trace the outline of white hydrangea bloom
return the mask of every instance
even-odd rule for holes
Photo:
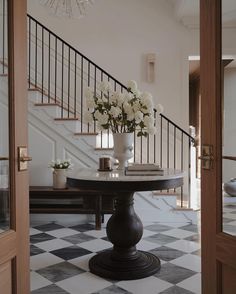
[[[124,94],[124,98],[126,102],[127,100],[127,102],[131,100],[132,98],[133,100],[133,94],[128,92]]]
[[[122,112],[120,108],[118,107],[111,106],[111,108],[109,112],[109,113],[112,117],[117,118]]]
[[[126,101],[125,101],[123,105],[124,112],[128,115],[128,114],[133,113],[133,109],[131,105],[131,104]]]
[[[156,109],[157,113],[163,113],[164,109],[164,108],[161,104],[157,104]]]
[[[135,102],[134,100],[133,107],[133,111],[136,112],[140,110],[141,106],[139,101],[137,99]]]
[[[99,114],[97,116],[98,123],[101,125],[104,125],[108,123],[109,115],[107,113],[103,113],[103,114],[99,112]]]
[[[120,93],[119,92],[115,92],[109,97],[109,101],[112,103],[115,103],[116,104]]]
[[[147,133],[151,135],[154,135],[156,133],[156,129],[155,126],[152,126],[147,128]]]
[[[150,110],[153,108],[153,100],[152,95],[148,92],[144,92],[140,97],[142,105],[145,106],[146,106],[147,109]]]
[[[119,94],[117,98],[117,102],[118,106],[120,106],[121,107],[125,100],[125,98],[124,94],[120,93]]]
[[[143,119],[143,113],[141,111],[137,111],[137,113],[136,111],[134,115],[135,117],[135,121],[138,125]]]
[[[145,115],[143,119],[144,125],[148,128],[152,126],[154,126],[154,117],[151,115]]]
[[[111,84],[107,81],[103,81],[99,84],[98,88],[98,92],[99,91],[106,93],[107,93],[107,92],[112,90],[112,88]]]
[[[138,88],[137,87],[137,82],[133,80],[129,80],[131,81],[128,81],[127,86],[127,88],[131,90],[132,92],[136,92]]]

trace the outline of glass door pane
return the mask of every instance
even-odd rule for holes
[[[235,116],[236,108],[236,95],[235,97],[236,89],[236,19],[234,13],[236,6],[236,1],[222,0],[222,82],[222,135],[222,182],[223,186],[222,197],[222,207],[223,231],[231,235],[236,236],[236,114]]]
[[[8,21],[7,16],[8,0],[0,0],[0,234],[4,231],[9,229],[10,220],[9,217],[9,204],[10,200],[9,181],[9,113],[8,108],[9,103],[8,88],[8,38]]]

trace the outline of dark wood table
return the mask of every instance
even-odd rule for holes
[[[143,226],[141,220],[134,211],[133,202],[134,193],[138,191],[146,191],[172,189],[183,185],[183,173],[180,171],[166,169],[163,176],[125,176],[122,171],[100,172],[90,169],[79,169],[81,170],[71,172],[67,178],[67,184],[71,187],[78,187],[82,189],[91,189],[104,192],[115,193],[116,199],[115,211],[109,220],[106,228],[108,240],[113,244],[113,248],[99,253],[90,259],[89,264],[90,271],[95,274],[103,277],[118,280],[130,280],[143,278],[155,274],[160,268],[160,261],[158,257],[148,252],[140,251],[136,250],[136,245],[141,239],[143,232]]]

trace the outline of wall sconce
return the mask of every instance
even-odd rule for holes
[[[154,83],[155,81],[155,70],[156,54],[154,53],[148,53],[146,56],[146,60],[147,76],[147,82],[150,83]]]

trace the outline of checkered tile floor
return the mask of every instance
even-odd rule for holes
[[[103,294],[126,293],[141,294],[145,293],[150,294],[182,294],[201,293],[200,284],[200,240],[197,226],[189,223],[151,223],[144,225],[144,232],[143,237],[137,246],[138,249],[151,252],[156,255],[161,259],[162,265],[161,270],[156,274],[147,278],[133,281],[113,281],[101,278],[90,273],[88,266],[88,260],[98,252],[111,247],[111,243],[107,240],[105,228],[97,232],[92,224],[86,224],[67,227],[54,223],[49,223],[43,225],[31,227],[31,286],[32,294],[69,294]]]

